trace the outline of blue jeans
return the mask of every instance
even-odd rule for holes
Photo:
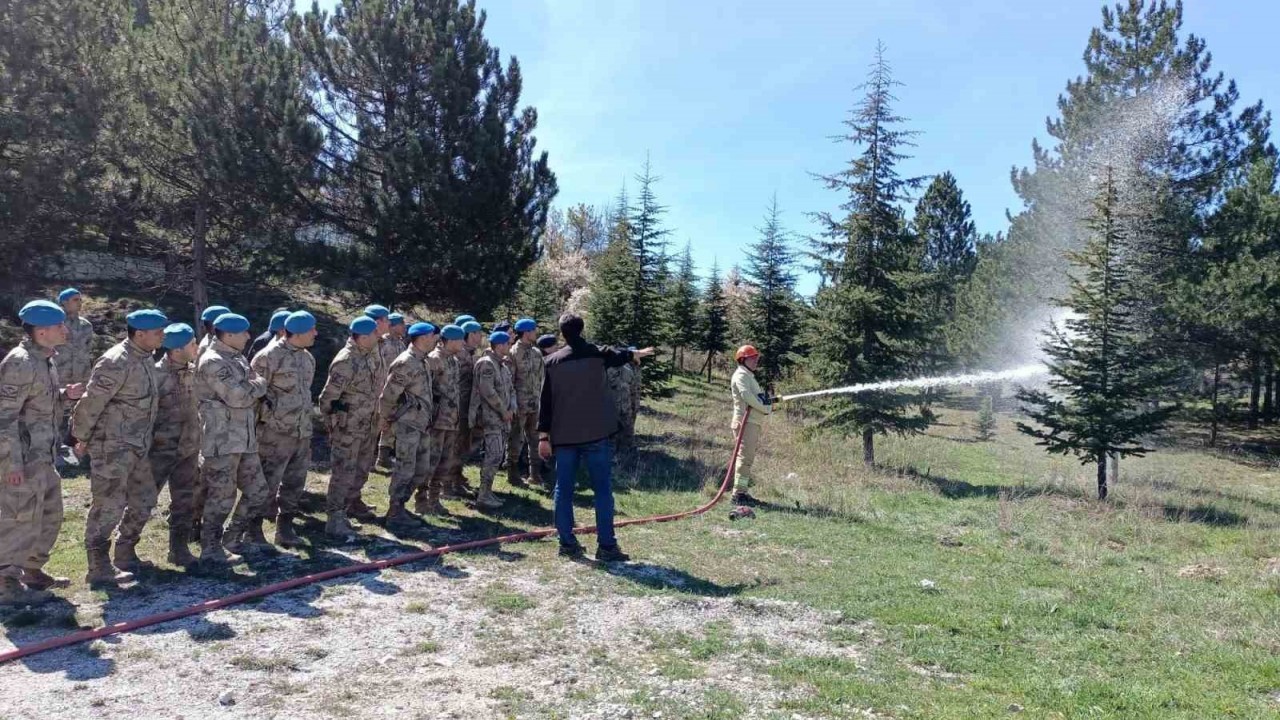
[[[614,532],[614,518],[615,508],[611,482],[613,446],[611,441],[607,439],[585,445],[555,448],[556,484],[554,494],[554,518],[561,545],[573,545],[578,543],[573,534],[574,524],[574,511],[573,500],[579,463],[585,463],[593,489],[597,531],[600,547],[616,547],[616,538]]]

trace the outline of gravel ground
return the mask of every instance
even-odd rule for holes
[[[413,718],[567,717],[576,718],[673,718],[698,713],[705,717],[801,718],[785,708],[789,700],[804,699],[808,688],[782,686],[769,676],[769,665],[791,656],[833,656],[858,661],[874,630],[800,605],[679,593],[683,577],[664,568],[638,563],[604,569],[585,564],[513,562],[502,554],[486,554],[337,579],[228,609],[0,666],[0,719],[65,717],[220,718],[382,717]],[[224,594],[235,588],[209,580],[185,580],[116,595],[101,607],[107,621],[140,616]],[[67,632],[76,611],[66,604],[17,624],[10,618],[8,633],[23,643]],[[678,591],[656,594],[640,589],[659,580]],[[849,644],[850,633],[865,640]]]

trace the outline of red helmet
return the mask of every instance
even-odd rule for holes
[[[740,363],[744,361],[745,359],[760,356],[759,352],[753,345],[745,345],[740,347],[735,354],[735,360]]]

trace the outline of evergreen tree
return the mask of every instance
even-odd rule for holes
[[[555,326],[562,304],[559,290],[554,282],[546,264],[538,262],[528,268],[521,280],[517,297],[518,297],[519,314],[537,319],[542,326]]]
[[[1065,329],[1052,324],[1043,347],[1052,376],[1049,384],[1056,394],[1040,390],[1022,390],[1018,395],[1037,427],[1019,421],[1019,430],[1033,437],[1051,453],[1076,455],[1083,464],[1095,464],[1099,499],[1108,497],[1107,460],[1149,453],[1142,440],[1160,430],[1177,408],[1173,405],[1148,410],[1147,401],[1159,396],[1173,378],[1166,364],[1160,363],[1134,323],[1134,285],[1125,258],[1131,228],[1143,219],[1122,212],[1112,168],[1106,168],[1089,224],[1092,234],[1081,251],[1070,253],[1070,261],[1079,270],[1070,277],[1070,294],[1062,304],[1076,315],[1065,322]]]
[[[826,213],[814,214],[824,229],[822,237],[813,240],[813,256],[828,284],[817,292],[809,331],[813,375],[830,387],[905,377],[920,364],[920,343],[926,332],[919,299],[926,286],[899,205],[923,179],[901,177],[897,169],[912,133],[900,128],[903,120],[892,112],[894,81],[880,45],[865,85],[865,96],[845,124],[850,130],[842,139],[863,147],[843,171],[821,178],[827,187],[846,193],[843,218]],[[875,434],[920,432],[931,422],[927,411],[910,412],[919,403],[916,395],[899,392],[871,392],[832,399],[820,424],[848,433],[862,433],[864,463],[873,464]]]
[[[673,356],[677,368],[683,368],[683,353],[684,349],[695,344],[698,338],[699,312],[699,290],[697,286],[698,280],[692,257],[691,243],[687,243],[684,251],[680,258],[679,271],[673,279],[668,297],[669,301],[667,312],[670,319],[670,333],[667,339],[673,349]]]
[[[615,345],[630,345],[630,325],[634,317],[634,276],[640,272],[624,232],[616,236],[598,260],[593,283],[587,301],[587,321],[590,337],[597,342]]]
[[[766,390],[772,387],[795,362],[791,354],[799,331],[796,292],[795,255],[789,245],[787,233],[782,226],[775,193],[772,199],[760,232],[760,239],[751,247],[745,273],[746,278],[756,289],[750,297],[745,325],[745,337],[762,353],[758,373]]]
[[[934,178],[917,204],[913,226],[923,253],[922,260],[923,270],[931,275],[934,287],[933,304],[941,314],[945,323],[954,311],[955,294],[958,287],[974,270],[977,260],[976,245],[977,233],[971,217],[971,210],[952,174],[947,172]]]
[[[718,264],[713,264],[710,274],[707,279],[701,307],[702,316],[699,349],[707,354],[704,368],[707,374],[707,383],[711,382],[715,356],[728,350],[728,306],[723,292]]]
[[[514,57],[504,68],[499,51],[484,38],[486,15],[470,0],[339,0],[332,17],[316,8],[291,24],[292,40],[305,57],[316,101],[312,112],[327,136],[324,158],[331,186],[316,209],[355,241],[359,254],[344,278],[359,290],[387,304],[420,302],[435,306],[464,307],[483,315],[500,299],[511,296],[524,269],[536,259],[538,244],[557,185],[544,153],[535,151],[536,110],[519,107],[523,75]]]
[[[663,293],[667,279],[667,237],[671,231],[661,225],[666,208],[658,203],[653,186],[661,179],[654,175],[647,157],[642,173],[635,178],[640,185],[636,203],[629,211],[629,236],[633,255],[640,270],[633,279],[632,296],[629,306],[633,314],[627,328],[627,336],[632,344],[638,347],[654,346],[667,336],[666,300]]]
[[[997,422],[993,406],[993,400],[990,394],[984,394],[982,397],[979,412],[975,426],[978,440],[984,442],[990,441],[993,437],[997,426]]]

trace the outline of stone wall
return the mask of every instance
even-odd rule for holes
[[[75,249],[65,251],[46,260],[42,269],[45,276],[64,282],[95,281],[127,281],[143,283],[152,286],[165,282],[167,276],[165,263],[158,259],[115,254],[96,250]]]

